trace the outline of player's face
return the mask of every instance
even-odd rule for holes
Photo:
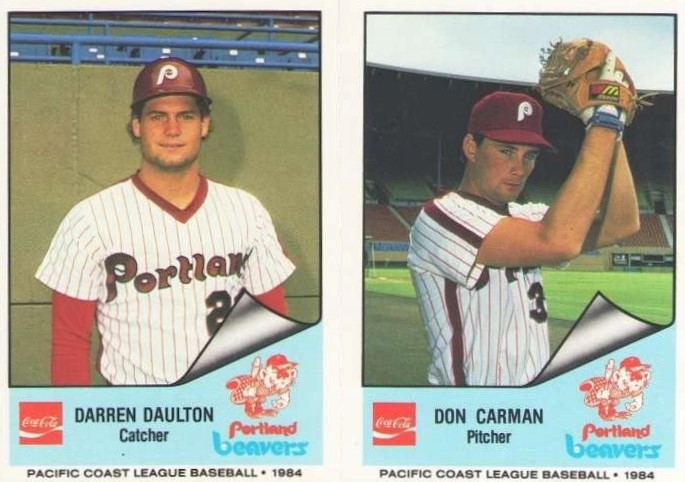
[[[140,118],[133,118],[131,125],[133,134],[140,139],[143,160],[164,171],[181,171],[186,169],[195,162],[199,154],[202,140],[208,133],[210,121],[209,116],[202,117],[194,97],[185,95],[171,95],[153,98],[145,103]]]
[[[521,193],[529,176],[532,172],[540,152],[539,148],[534,146],[501,142],[486,138],[478,145],[472,136],[468,135],[464,142],[464,150],[469,163],[469,182],[465,189],[498,205],[502,205],[517,199]]]

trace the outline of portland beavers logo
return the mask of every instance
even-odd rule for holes
[[[651,372],[650,365],[642,363],[638,357],[630,356],[621,361],[619,367],[615,369],[614,360],[610,359],[607,364],[604,377],[594,377],[586,380],[580,384],[579,389],[586,393],[584,403],[589,407],[597,407],[598,413],[601,418],[608,421],[619,419],[627,419],[643,407],[645,391],[651,378]],[[622,408],[618,406],[624,398],[628,399]]]
[[[235,404],[244,406],[245,413],[252,418],[273,417],[279,414],[290,402],[290,391],[298,374],[297,363],[290,361],[282,354],[277,354],[268,358],[265,366],[261,367],[261,360],[258,356],[253,361],[250,375],[240,375],[231,379],[226,383],[226,387],[229,391],[231,401]]]

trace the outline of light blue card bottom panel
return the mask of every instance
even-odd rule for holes
[[[320,465],[322,461],[322,328],[319,324],[230,364],[182,386],[172,387],[22,388],[10,388],[10,461],[12,465],[226,465],[268,464]],[[274,361],[295,363],[297,372],[286,397],[281,393],[267,395],[261,402],[249,403],[251,376],[257,356],[262,370],[275,355]],[[234,390],[227,387],[228,381],[236,379]]]
[[[380,466],[439,465],[462,467],[637,467],[666,468],[674,466],[675,349],[675,327],[670,327],[565,373],[538,386],[527,388],[364,388],[364,464]],[[628,397],[606,378],[608,363],[631,374],[638,385],[648,383]],[[648,372],[648,382],[639,379],[638,368]],[[643,393],[641,407],[637,395],[639,391]]]

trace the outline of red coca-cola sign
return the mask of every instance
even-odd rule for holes
[[[416,445],[416,403],[392,402],[378,402],[373,404],[373,445],[399,445],[412,446]]]
[[[19,443],[22,445],[61,445],[63,441],[63,427],[62,402],[19,402]]]

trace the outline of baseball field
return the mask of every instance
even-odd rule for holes
[[[404,268],[373,268],[365,272],[364,299],[364,348],[363,379],[365,385],[408,386],[426,385],[426,370],[429,360],[425,335],[408,269]],[[547,269],[543,271],[546,301],[548,305],[551,347],[553,352],[597,292],[601,292],[609,300],[632,316],[648,322],[665,325],[673,320],[673,306],[674,286],[672,273],[636,272],[593,272]]]

